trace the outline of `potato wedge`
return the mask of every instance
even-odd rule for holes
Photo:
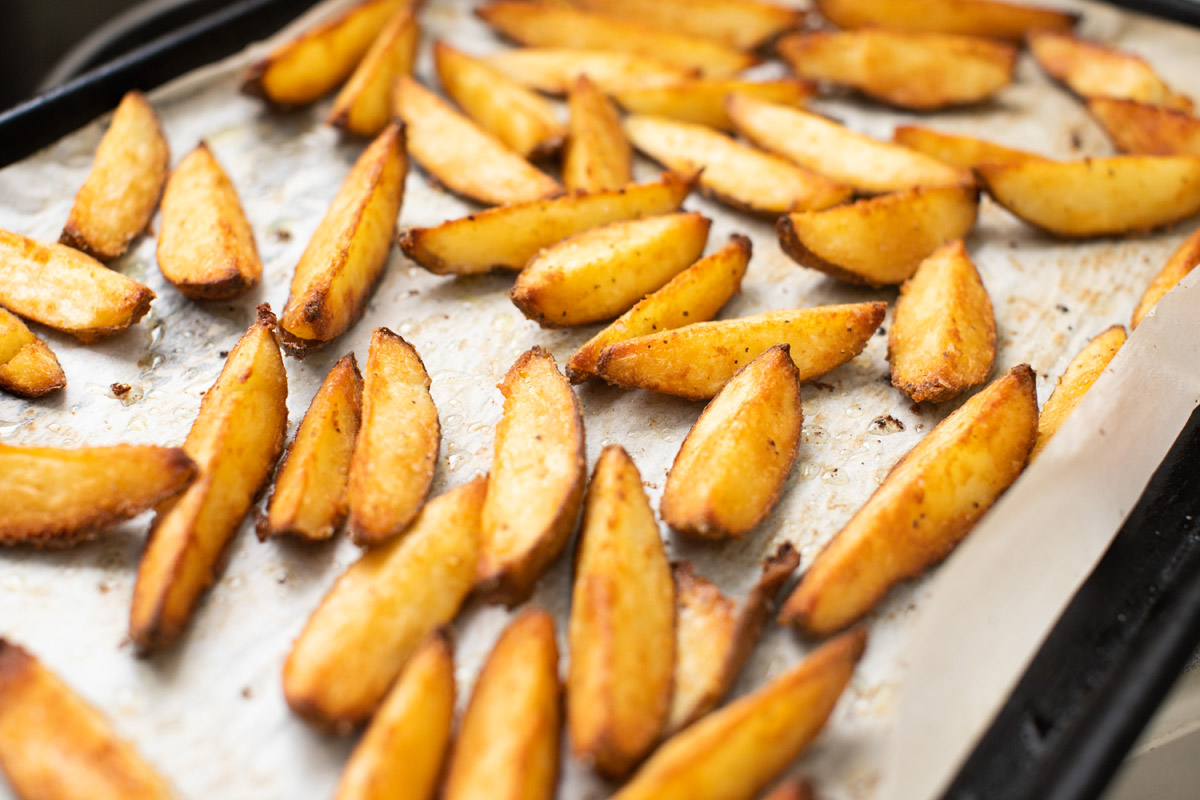
[[[591,13],[551,2],[527,2],[511,0],[497,0],[477,9],[477,15],[504,36],[526,46],[577,49],[613,50],[651,57],[695,69],[708,76],[728,76],[759,63],[758,57],[716,41],[678,31],[631,22],[605,14]]]
[[[804,20],[804,12],[759,0],[569,0],[577,7],[642,24],[716,40],[734,48],[749,50],[756,48],[784,31],[798,28]]]
[[[73,247],[101,261],[111,261],[122,255],[133,239],[145,230],[158,204],[168,172],[169,150],[158,116],[140,92],[133,91],[126,94],[114,113],[109,127],[99,144],[91,171],[77,194],[59,243]]]
[[[1088,99],[1088,110],[1104,129],[1118,151],[1125,153],[1149,155],[1200,155],[1200,120],[1187,112],[1129,100],[1098,97]]]
[[[637,149],[672,170],[679,172],[699,173],[699,182],[705,193],[737,209],[774,216],[796,209],[821,209],[847,200],[852,192],[850,187],[796,165],[781,156],[763,152],[736,141],[707,126],[648,116],[630,116],[625,121],[625,132]]]
[[[412,9],[401,3],[399,8],[384,25],[349,79],[336,96],[327,119],[328,124],[362,137],[375,137],[385,129],[392,120],[392,90],[398,76],[412,74],[420,31]]]
[[[361,421],[363,381],[353,354],[348,354],[337,362],[323,381],[302,421],[278,471],[264,524],[260,529],[260,537],[289,535],[313,541],[331,538],[345,519],[348,510],[347,487],[351,461]]]
[[[552,199],[492,208],[429,228],[411,228],[399,234],[399,245],[408,257],[435,274],[477,274],[497,269],[520,270],[543,249],[577,233],[613,222],[670,213],[677,210],[691,190],[694,181],[666,171],[657,182],[629,185],[616,190],[587,193],[572,193]]]
[[[1030,454],[1030,462],[1042,451],[1110,363],[1127,339],[1126,332],[1123,326],[1113,325],[1091,340],[1075,357],[1067,367],[1049,398],[1045,402],[1039,416],[1036,442]]]
[[[716,585],[695,573],[690,563],[673,564],[677,606],[676,660],[674,692],[667,727],[668,736],[688,726],[716,707],[729,691],[757,642],[780,588],[799,565],[799,554],[787,543],[783,543],[773,555],[763,561],[761,575],[740,606],[722,594]]]
[[[0,638],[0,765],[16,797],[26,800],[112,800],[135,797],[141,800],[168,800],[175,796],[167,783],[141,757],[129,743],[119,738],[107,719],[23,648]]]
[[[340,336],[358,320],[385,267],[404,193],[404,184],[408,168],[402,126],[393,123],[363,151],[330,206],[297,264],[286,303],[280,317],[281,340],[290,355],[302,358],[307,352]]]
[[[553,617],[542,609],[530,608],[521,613],[503,632],[481,670],[465,712],[449,764],[442,796],[446,800],[552,800],[558,775],[561,722],[561,687],[558,675],[558,655]]]
[[[915,188],[859,201],[853,204],[817,212],[797,212],[779,218],[776,228],[781,249],[798,264],[824,272],[837,279],[851,283],[878,286],[901,283],[913,275],[921,261],[943,244],[964,237],[975,224],[978,210],[978,193],[973,187],[951,187]]]
[[[798,164],[866,193],[883,193],[921,186],[933,187],[970,185],[974,181],[969,171],[951,167],[933,158],[894,144],[881,142],[850,130],[839,124],[813,113],[734,93],[727,101],[727,110],[739,133],[757,146],[784,156]]]
[[[693,77],[699,73],[698,69],[646,56],[611,50],[564,48],[521,48],[506,50],[485,59],[488,64],[513,80],[529,88],[551,95],[565,95],[578,77],[586,74],[597,87],[609,94],[618,89],[673,83]]]
[[[341,575],[309,619],[295,642],[283,669],[284,694],[290,707],[308,721],[344,734],[373,714],[414,652],[428,635],[453,619],[472,587],[479,544],[479,518],[488,480],[482,477],[435,497],[424,507],[406,534],[367,552]]]
[[[765,796],[762,800],[815,800],[816,795],[811,782],[804,778],[789,778],[778,784]]]
[[[6,509],[0,524],[0,545],[29,544],[46,547],[66,547],[91,538],[114,524],[136,516],[187,487],[197,475],[197,466],[182,448],[125,445],[68,449],[45,447],[16,447],[0,443],[0,505]]]
[[[510,297],[525,316],[536,321],[543,327],[569,327],[612,318],[626,311],[649,293],[658,289],[696,260],[703,250],[711,222],[696,211],[618,222],[578,234],[545,249],[534,258],[518,276]]]
[[[569,190],[601,191],[618,189],[632,181],[632,149],[622,130],[619,114],[609,99],[583,75],[578,78],[568,93],[569,127],[563,162],[563,182]]]
[[[585,436],[582,412],[577,397],[561,374],[552,355],[536,346],[519,357],[498,387],[504,397],[503,416],[496,428],[492,472],[482,513],[480,553],[477,568],[477,589],[487,600],[515,606],[528,597],[541,574],[563,552],[578,519],[586,479]]]
[[[600,453],[589,486],[576,558],[568,634],[570,661],[567,682],[567,719],[573,753],[607,777],[618,778],[627,774],[657,742],[665,726],[671,703],[675,658],[675,597],[672,577],[656,521],[634,462],[620,445],[609,445]]]
[[[699,260],[673,278],[664,286],[648,296],[592,338],[573,354],[567,365],[567,374],[573,384],[596,376],[596,362],[604,348],[616,342],[712,319],[734,294],[738,292],[751,255],[751,241],[744,236],[734,233],[730,242],[709,256]]]
[[[38,397],[66,385],[65,375],[55,355],[45,343],[33,334],[21,319],[0,306],[0,388],[23,397]]]
[[[780,310],[742,318],[697,323],[670,331],[638,337],[614,343],[602,351],[597,363],[597,374],[607,382],[628,389],[640,388],[695,400],[712,398],[742,367],[776,344],[787,343],[801,381],[818,377],[859,354],[883,321],[887,304],[881,301],[854,304]]]
[[[1019,365],[973,396],[929,433],[895,465],[882,484],[814,561],[785,603],[779,617],[780,624],[794,625],[811,636],[824,636],[848,626],[868,613],[895,584],[918,575],[944,559],[1023,470],[1037,433],[1038,419],[1034,372],[1026,365]]]
[[[622,87],[611,93],[617,103],[626,110],[635,114],[657,116],[728,131],[733,131],[733,124],[725,109],[725,100],[732,93],[741,93],[779,104],[802,106],[806,99],[816,94],[816,88],[810,83],[795,79],[782,79],[762,81],[714,78],[710,79],[693,79],[660,85]]]
[[[1004,146],[972,137],[945,133],[922,127],[905,125],[896,127],[892,138],[895,143],[930,156],[952,167],[969,170],[985,163],[1023,163],[1031,161],[1046,161],[1050,159],[1033,153]]]
[[[961,239],[941,247],[923,261],[913,276],[903,286],[895,305],[888,341],[892,385],[917,402],[944,402],[987,380],[996,357],[996,337],[993,308],[986,289]]]
[[[1012,45],[987,39],[945,34],[903,32],[874,29],[851,31],[820,31],[789,35],[778,42],[777,52],[799,77],[852,88],[872,98],[896,107],[926,111],[982,102],[1010,83],[1016,63],[1017,49]]]
[[[773,509],[797,455],[803,421],[799,374],[786,343],[770,347],[731,378],[703,411],[684,440],[669,471],[660,504],[661,517],[670,527],[693,538],[712,539],[740,538],[754,528]]]
[[[502,205],[546,199],[562,193],[562,187],[554,179],[539,171],[476,124],[454,110],[444,101],[407,76],[401,76],[396,84],[393,102],[397,113],[405,121],[410,154],[434,179],[454,192],[487,205]]]
[[[966,35],[1021,42],[1028,32],[1045,29],[1070,31],[1079,19],[1078,14],[1057,9],[989,0],[816,0],[815,5],[824,18],[838,27],[846,29],[879,28],[903,31]]]
[[[187,296],[200,299],[229,299],[244,293],[260,283],[263,269],[251,227],[246,218],[234,186],[205,143],[201,142],[175,169],[168,180],[162,197],[162,219],[157,245],[157,262],[165,278]]]
[[[1180,244],[1159,273],[1153,278],[1134,310],[1130,328],[1135,329],[1164,296],[1180,282],[1191,270],[1200,265],[1200,228]]]
[[[347,763],[334,796],[335,800],[433,800],[450,737],[455,703],[453,648],[449,637],[439,630],[426,638],[403,668]]]
[[[130,637],[141,654],[173,646],[188,625],[201,595],[222,570],[231,543],[259,491],[269,479],[284,442],[287,423],[287,379],[275,330],[275,318],[266,305],[261,305],[256,320],[231,351],[220,374],[201,402],[199,413],[182,447],[199,468],[197,480],[182,494],[160,505],[138,570],[130,617]]]
[[[865,646],[865,632],[859,629],[825,644],[798,665],[753,692],[712,713],[667,740],[620,791],[611,797],[615,800],[751,800],[781,774],[820,732],[849,680]]]
[[[977,173],[988,193],[1017,217],[1036,227],[1065,238],[1083,238],[1140,232],[1172,224],[1195,214],[1200,208],[1200,156],[1117,156],[1070,162],[1029,162],[1022,164],[987,164],[979,166]]]
[[[361,546],[376,546],[402,533],[418,514],[431,487],[441,443],[440,421],[430,391],[430,379],[417,351],[403,338],[386,328],[379,328],[372,335],[362,391],[361,426],[357,434],[350,463],[346,493],[349,511],[347,527],[352,540]]]

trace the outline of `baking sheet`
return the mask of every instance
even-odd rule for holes
[[[42,553],[16,550],[0,554],[0,633],[30,648],[100,707],[186,797],[293,798],[329,795],[353,741],[317,734],[288,712],[278,675],[293,639],[332,581],[359,553],[344,537],[322,546],[256,541],[247,522],[233,547],[229,567],[202,603],[190,632],[173,652],[139,662],[124,637],[130,597],[148,518],[142,518],[74,551]],[[40,328],[68,373],[67,391],[35,402],[0,397],[0,440],[26,444],[180,443],[233,343],[251,321],[258,301],[281,309],[295,263],[361,147],[321,124],[329,104],[276,116],[236,91],[242,69],[259,48],[151,93],[171,144],[173,163],[204,138],[234,180],[257,236],[265,268],[262,288],[231,303],[198,304],[181,297],[158,275],[150,236],[114,266],[159,292],[150,315],[129,332],[89,347]],[[494,387],[517,355],[537,343],[551,350],[561,363],[599,327],[546,332],[522,317],[507,299],[511,275],[453,280],[432,276],[395,252],[363,319],[345,337],[302,362],[288,361],[292,431],[329,366],[351,349],[364,361],[371,329],[386,324],[416,345],[430,372],[444,436],[435,493],[487,470],[501,399]],[[740,596],[758,575],[757,562],[783,540],[793,543],[807,564],[870,494],[894,462],[958,404],[916,408],[887,383],[886,336],[879,334],[861,356],[804,388],[805,436],[791,479],[774,514],[741,542],[690,545],[663,531],[672,558],[687,558],[729,593]],[[1111,324],[1125,322],[1146,283],[1196,221],[1155,236],[1079,244],[1059,242],[1033,231],[986,199],[967,244],[995,305],[999,348],[995,374],[1026,360],[1037,370],[1042,401],[1069,360],[1087,340]],[[880,787],[902,682],[920,680],[908,671],[914,625],[935,581],[921,580],[894,591],[870,619],[872,642],[830,726],[799,765],[830,799],[885,797]],[[1014,83],[990,106],[926,116],[907,115],[837,97],[814,104],[857,129],[886,138],[901,121],[966,132],[1062,158],[1108,154],[1112,148],[1077,100],[1048,82],[1025,54]],[[607,443],[622,443],[637,462],[655,506],[675,451],[703,405],[670,398],[589,385],[578,389],[587,424],[589,464]],[[779,250],[771,225],[694,196],[685,205],[713,217],[710,252],[736,231],[751,236],[755,251],[742,291],[721,314],[730,318],[771,309],[894,298],[895,292],[846,287],[793,264]],[[107,122],[105,118],[0,173],[0,227],[55,240]],[[1070,4],[1086,11],[1081,33],[1144,52],[1174,88],[1200,97],[1200,33],[1096,5]],[[418,73],[430,84],[429,43],[442,37],[475,54],[504,47],[471,15],[468,2],[430,2],[420,15],[425,33]],[[462,699],[509,613],[472,603],[456,623],[458,674]],[[434,187],[417,167],[409,173],[400,226],[426,225],[467,214],[475,207]],[[745,692],[794,664],[810,646],[787,631],[770,629],[735,688]],[[532,601],[555,612],[563,638],[570,585],[566,557],[542,581]],[[561,797],[602,798],[610,788],[568,758],[565,741]],[[1196,341],[1196,322],[1179,313],[1170,326],[1143,326],[1135,338]],[[1105,480],[1140,485],[1149,477],[1153,453],[1127,470],[1101,450]],[[1138,423],[1169,437],[1171,420],[1154,412],[1160,398],[1148,397]],[[1069,580],[1083,562],[1069,556],[1044,568]],[[1052,495],[1053,482],[1024,480],[1020,497]],[[1128,363],[1111,382],[1136,387],[1138,364]],[[115,381],[134,387],[122,401],[110,392]],[[314,10],[311,20],[347,4],[333,1]],[[766,77],[784,72],[774,63],[752,73]],[[1044,558],[1035,536],[1028,559]],[[658,172],[644,161],[639,177]]]

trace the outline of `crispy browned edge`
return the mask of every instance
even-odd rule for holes
[[[66,377],[56,354],[39,337],[35,337],[35,341],[26,345],[8,362],[0,366],[0,389],[21,397],[30,398],[37,398],[68,385]],[[9,380],[4,374],[3,368],[9,365],[15,360],[29,347],[38,348],[39,344],[41,352],[52,360],[58,375],[50,382],[32,388],[24,387],[15,380]]]
[[[763,796],[762,800],[815,800],[816,794],[811,781],[805,777],[790,777],[776,784],[767,794]]]

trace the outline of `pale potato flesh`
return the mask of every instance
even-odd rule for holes
[[[946,133],[916,126],[905,125],[896,127],[893,136],[893,142],[930,156],[953,167],[964,169],[972,169],[983,163],[1021,163],[1029,161],[1047,161],[1045,157],[1025,151],[1000,145],[973,137]]]
[[[894,466],[882,484],[814,561],[784,605],[778,621],[797,627],[811,636],[826,636],[864,617],[897,583],[918,576],[947,557],[1024,468],[1037,433],[1038,418],[1034,372],[1021,364],[973,396],[929,433]]]
[[[620,116],[610,100],[584,76],[580,76],[570,90],[567,99],[569,117],[568,134],[562,168],[564,183],[569,190],[601,191],[618,189],[632,181],[632,149],[622,130]]]
[[[846,29],[873,28],[966,35],[1021,42],[1027,33],[1037,30],[1070,30],[1078,20],[1078,14],[1050,8],[991,0],[816,0],[816,6],[823,17],[838,27]]]
[[[66,385],[65,375],[55,355],[45,343],[33,334],[21,319],[0,306],[0,388],[23,397],[38,397]]]
[[[565,95],[579,76],[586,75],[602,91],[609,93],[625,88],[673,83],[695,76],[699,70],[651,57],[611,50],[596,49],[552,48],[509,49],[488,57],[486,63],[524,86],[552,95]]]
[[[756,0],[569,0],[575,6],[649,26],[681,32],[716,40],[735,48],[754,49],[780,33],[800,26],[804,19],[803,11]]]
[[[398,76],[412,74],[420,31],[413,12],[403,4],[386,23],[346,83],[335,98],[327,119],[334,126],[363,137],[374,137],[384,130],[392,120],[392,89]]]
[[[1200,155],[1200,120],[1187,112],[1129,100],[1097,97],[1088,100],[1088,110],[1105,130],[1117,150],[1124,153],[1150,155]]]
[[[760,81],[715,78],[709,79],[698,78],[660,85],[623,87],[611,92],[615,101],[627,111],[637,114],[657,116],[728,131],[733,131],[733,124],[725,110],[725,100],[731,94],[736,92],[780,104],[800,106],[817,91],[812,84],[797,79],[783,79]]]
[[[1153,279],[1140,299],[1132,315],[1131,329],[1135,329],[1165,295],[1179,283],[1191,270],[1200,265],[1200,228],[1184,240]]]
[[[589,486],[576,558],[568,634],[570,661],[567,683],[567,713],[572,752],[603,775],[614,779],[626,775],[657,742],[668,720],[674,676],[675,600],[673,580],[656,521],[634,462],[619,445],[609,445],[600,454]]]
[[[1051,395],[1046,401],[1039,416],[1037,438],[1029,459],[1034,459],[1049,442],[1110,363],[1127,339],[1125,328],[1115,324],[1090,341],[1075,357],[1064,372]]]

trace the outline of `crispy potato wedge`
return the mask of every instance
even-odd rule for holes
[[[734,93],[727,99],[727,110],[739,133],[757,146],[784,156],[805,167],[866,193],[883,193],[921,186],[933,187],[970,185],[974,181],[969,171],[951,167],[933,158],[894,144],[877,141],[816,114]]]
[[[729,76],[756,64],[760,60],[753,55],[713,40],[676,30],[664,29],[627,21],[607,14],[592,13],[551,2],[528,2],[509,0],[497,0],[477,9],[476,14],[501,34],[526,46],[557,48],[612,50],[650,57],[696,69],[708,76]]]
[[[895,143],[930,156],[952,167],[969,170],[985,163],[1022,163],[1032,161],[1046,161],[1050,159],[1033,153],[1004,146],[972,137],[941,132],[922,127],[905,125],[896,127],[892,138]]]
[[[372,715],[407,662],[426,636],[453,619],[472,587],[479,544],[479,519],[488,480],[483,477],[444,493],[427,503],[405,535],[368,551],[340,577],[311,616],[288,657],[283,670],[284,694],[291,709],[309,721],[345,734]]]
[[[549,353],[536,346],[519,357],[498,387],[504,397],[503,415],[496,429],[492,472],[482,513],[480,553],[477,568],[477,589],[487,600],[515,606],[529,596],[536,581],[565,548],[578,518],[586,480],[585,433],[579,401]]]
[[[799,264],[822,271],[837,279],[851,283],[878,286],[901,283],[913,275],[921,261],[943,244],[963,237],[975,225],[978,209],[978,193],[973,187],[951,187],[915,188],[859,201],[853,204],[822,211],[793,213],[779,218],[776,228],[780,245],[784,252]]]
[[[1200,156],[1117,156],[1069,162],[1029,162],[1022,164],[983,164],[976,169],[987,192],[998,202],[1019,218],[1035,227],[1065,238],[1083,238],[1140,232],[1172,224],[1195,214],[1200,208]]]
[[[393,102],[396,110],[407,126],[408,146],[412,156],[434,179],[454,192],[487,205],[501,205],[534,201],[556,196],[562,192],[562,187],[552,178],[538,170],[472,121],[455,111],[444,101],[407,76],[401,76],[396,84]]]
[[[824,18],[838,27],[846,29],[881,28],[902,31],[954,34],[1009,40],[1019,42],[1031,31],[1044,29],[1070,31],[1079,19],[1079,14],[1049,8],[989,0],[816,0],[815,5]]]
[[[510,297],[525,316],[536,321],[543,327],[569,327],[612,318],[626,311],[649,293],[661,287],[695,261],[703,251],[711,221],[695,212],[686,212],[613,223],[575,235],[540,252],[518,276]]]
[[[430,379],[418,352],[403,338],[386,328],[378,328],[372,335],[362,391],[361,426],[357,434],[349,467],[347,494],[349,513],[347,527],[352,540],[363,547],[376,546],[402,533],[418,514],[429,492],[436,469],[441,440],[440,422],[430,391]]]
[[[287,423],[287,378],[275,329],[275,318],[266,305],[261,305],[256,320],[231,351],[220,374],[201,402],[199,413],[182,447],[199,468],[198,477],[184,493],[160,504],[138,571],[130,617],[130,637],[141,653],[165,649],[175,643],[189,623],[202,593],[222,571],[231,543],[259,491],[269,479],[284,443]]]
[[[987,380],[996,357],[996,337],[993,308],[987,291],[961,239],[941,247],[923,261],[913,276],[903,286],[895,305],[888,341],[892,385],[917,402],[944,402]]]
[[[0,388],[23,397],[38,397],[66,385],[65,375],[55,355],[45,343],[33,334],[21,319],[0,306]]]
[[[589,486],[576,558],[568,634],[570,661],[567,682],[567,719],[573,753],[611,779],[626,775],[657,742],[665,726],[671,703],[675,659],[675,597],[672,577],[656,521],[634,462],[620,445],[609,445],[600,453]]]
[[[667,740],[619,792],[613,795],[613,800],[661,800],[683,798],[694,800],[751,800],[782,773],[820,732],[849,680],[865,646],[865,632],[860,630],[845,634],[819,648],[804,661],[757,690],[712,713]]]
[[[1010,83],[1016,63],[1017,49],[1012,45],[987,39],[946,34],[905,32],[872,29],[851,31],[819,31],[789,35],[777,43],[777,52],[799,77],[849,87],[877,100],[897,107],[926,111],[982,102]]]
[[[1088,99],[1088,110],[1105,130],[1117,150],[1124,153],[1151,155],[1200,155],[1200,120],[1187,112],[1129,100],[1098,97]]]
[[[859,354],[882,322],[887,308],[885,302],[867,302],[854,304],[780,310],[736,319],[702,322],[661,333],[651,334],[617,342],[602,350],[597,363],[597,374],[607,382],[628,389],[640,388],[695,400],[712,398],[742,367],[776,344],[788,344],[801,381],[818,377]]]
[[[91,171],[77,195],[59,242],[77,249],[101,261],[111,261],[122,255],[133,239],[145,230],[158,204],[168,172],[169,150],[158,116],[140,92],[132,91],[125,95],[115,112],[109,127],[99,144]]]
[[[1026,365],[1019,365],[975,395],[944,420],[895,465],[882,484],[815,560],[785,603],[778,621],[795,626],[811,636],[823,636],[844,628],[867,614],[895,584],[916,576],[945,559],[1023,469],[1036,436],[1038,421],[1034,372]]]
[[[351,461],[361,421],[363,381],[353,354],[348,354],[337,362],[323,381],[302,421],[278,471],[264,526],[260,526],[260,537],[290,535],[313,541],[331,538],[345,519],[348,510],[347,487]]]
[[[693,79],[660,85],[622,87],[611,93],[616,102],[626,110],[636,114],[662,117],[728,131],[733,131],[733,124],[725,109],[725,100],[732,93],[741,93],[779,104],[802,106],[807,99],[816,93],[816,88],[810,83],[795,79],[782,79],[762,81],[714,78],[710,79]]]
[[[479,675],[463,717],[446,776],[442,797],[446,800],[552,800],[558,775],[561,723],[561,686],[558,675],[558,654],[553,616],[539,608],[528,608],[510,623],[494,646]]]
[[[573,354],[567,365],[567,374],[573,384],[596,376],[596,365],[601,351],[611,343],[712,319],[739,289],[752,252],[750,239],[735,233],[729,243],[712,254],[699,260],[673,278],[664,286],[648,296],[592,338]]]
[[[579,77],[569,91],[567,102],[569,113],[569,131],[563,159],[563,181],[569,190],[601,191],[618,189],[632,181],[632,149],[622,130],[620,116],[610,100],[583,75]]]
[[[686,562],[672,565],[676,591],[677,613],[675,685],[666,733],[671,734],[691,724],[716,707],[729,691],[757,642],[780,588],[799,565],[799,554],[786,542],[773,555],[763,561],[760,579],[751,589],[741,605],[724,596],[716,585],[694,572],[691,564]]]
[[[1090,341],[1074,358],[1063,373],[1050,397],[1045,402],[1039,416],[1036,442],[1030,454],[1030,462],[1042,451],[1110,363],[1127,339],[1126,332],[1123,326],[1113,325]]]
[[[692,188],[694,180],[667,172],[656,182],[629,185],[616,190],[587,193],[571,193],[557,198],[492,208],[430,228],[410,228],[399,235],[398,242],[407,256],[435,274],[477,274],[497,269],[520,270],[543,249],[577,233],[613,222],[670,213],[677,210]]]
[[[804,20],[803,11],[756,0],[569,0],[577,7],[643,24],[716,40],[734,48],[749,50],[756,48],[784,31],[798,28]]]
[[[630,116],[625,121],[625,132],[637,149],[670,169],[678,172],[699,173],[699,182],[704,192],[737,209],[774,216],[796,209],[821,209],[847,200],[852,192],[850,187],[796,165],[781,156],[763,152],[736,141],[707,126],[650,116]]]
[[[529,88],[551,95],[565,95],[579,76],[586,75],[602,91],[609,94],[619,89],[673,83],[698,75],[699,69],[631,53],[609,50],[565,48],[521,48],[506,50],[487,58],[486,63],[515,81]]]
[[[143,760],[131,745],[117,736],[108,720],[24,649],[0,638],[0,765],[15,795],[22,800],[110,800],[133,797],[142,800],[168,800],[175,796],[167,783]]]
[[[778,784],[765,796],[762,800],[815,800],[816,795],[811,782],[805,778],[789,778]]]
[[[1135,329],[1164,296],[1180,282],[1191,270],[1200,265],[1200,228],[1180,244],[1159,273],[1154,277],[1136,306],[1132,316],[1131,329]]]
[[[362,153],[334,199],[297,264],[288,297],[280,318],[281,339],[289,354],[302,358],[307,352],[340,336],[360,318],[371,292],[385,268],[403,198],[407,166],[403,127],[393,123]]]
[[[684,440],[669,471],[660,504],[661,517],[672,528],[692,537],[707,539],[740,538],[754,528],[773,509],[797,455],[803,421],[799,373],[786,343],[770,347],[731,378],[703,411]]]
[[[345,131],[364,137],[375,137],[385,129],[392,120],[392,90],[398,76],[412,74],[420,31],[412,10],[403,3],[384,25],[350,78],[338,93],[327,118],[328,123]]]
[[[452,643],[444,632],[438,631],[426,638],[403,668],[347,763],[335,794],[335,800],[433,800],[450,737],[456,696]]]

